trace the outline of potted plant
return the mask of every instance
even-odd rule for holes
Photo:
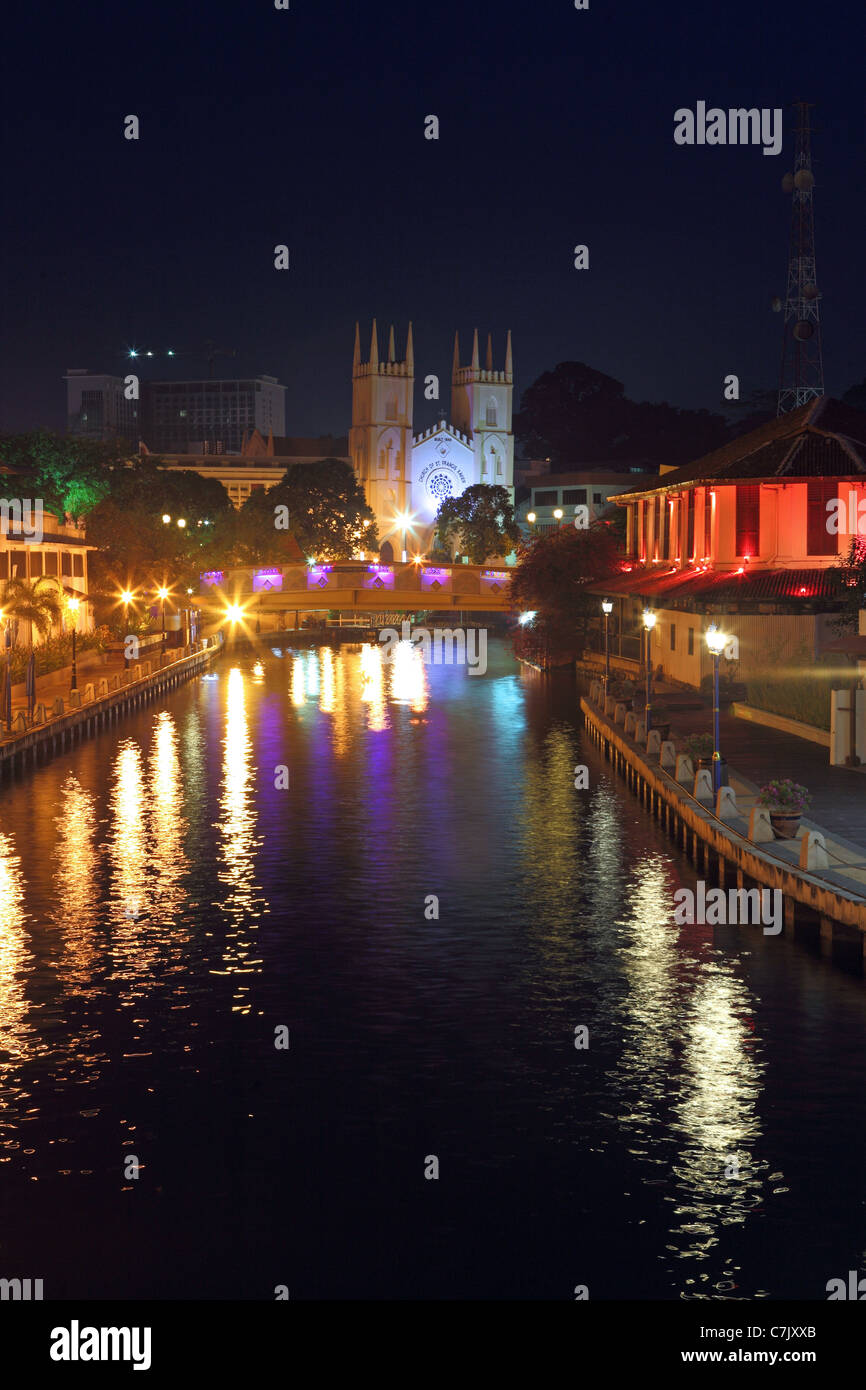
[[[784,839],[795,839],[802,815],[810,808],[812,799],[810,794],[805,787],[789,779],[774,779],[760,788],[758,799],[759,804],[769,809],[771,823],[777,836]]]
[[[713,766],[714,741],[712,735],[704,731],[687,736],[684,742],[686,750],[689,755],[696,770],[705,769],[712,772]],[[719,757],[719,786],[728,786],[727,764],[725,758]]]

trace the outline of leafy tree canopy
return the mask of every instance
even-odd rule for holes
[[[107,495],[110,486],[109,471],[123,462],[126,446],[120,441],[104,442],[39,430],[32,433],[0,436],[0,461],[17,475],[15,485],[22,496],[42,500],[43,508],[62,520],[67,513],[74,518],[85,516]],[[11,483],[10,479],[3,485],[8,489]]]
[[[350,465],[333,457],[310,464],[291,464],[279,483],[265,494],[254,494],[244,506],[245,522],[260,523],[269,545],[277,523],[283,517],[276,510],[285,506],[288,512],[288,530],[293,533],[305,555],[324,560],[349,559],[362,550],[375,550],[379,544],[374,514],[367,503],[363,489]]]
[[[447,549],[456,535],[461,546],[473,564],[483,564],[487,556],[504,554],[512,550],[521,538],[520,528],[515,521],[509,491],[503,487],[475,484],[465,489],[461,496],[445,498],[440,505],[436,517],[436,527],[440,545]]]
[[[513,602],[519,608],[566,616],[576,616],[585,610],[595,612],[600,601],[597,595],[587,593],[586,584],[601,580],[617,572],[620,555],[615,530],[601,522],[584,529],[565,526],[540,536],[520,552],[519,561],[512,574],[511,591]]]
[[[523,393],[520,411],[515,419],[514,431],[528,457],[549,458],[553,468],[564,468],[582,463],[641,461],[678,463],[688,461],[723,445],[729,437],[724,417],[702,410],[681,410],[667,403],[634,402],[625,397],[623,384],[581,362],[564,362],[544,373]]]

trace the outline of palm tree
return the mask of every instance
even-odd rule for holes
[[[14,578],[5,582],[0,593],[0,613],[5,621],[11,618],[29,621],[37,630],[43,639],[49,634],[53,625],[59,622],[63,613],[62,592],[56,580],[49,576],[40,576],[32,581]]]

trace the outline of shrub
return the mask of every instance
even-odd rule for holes
[[[690,734],[685,740],[686,750],[693,761],[703,758],[711,757],[714,751],[714,741],[712,736],[708,733],[703,732]]]

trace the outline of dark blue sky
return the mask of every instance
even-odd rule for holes
[[[17,14],[5,32],[2,253],[3,343],[0,367],[0,430],[64,425],[66,367],[121,371],[125,345],[196,347],[209,338],[239,353],[217,376],[270,372],[287,384],[287,431],[296,434],[344,431],[349,422],[353,321],[405,324],[414,319],[417,378],[438,371],[446,391],[455,327],[467,350],[473,326],[494,331],[498,366],[510,326],[519,388],[562,359],[580,359],[623,380],[632,397],[717,407],[726,373],[738,372],[742,388],[777,385],[781,319],[768,305],[784,288],[790,203],[779,187],[789,163],[790,136],[776,159],[756,147],[682,148],[673,144],[674,109],[694,105],[785,107],[801,96],[813,101],[816,229],[827,391],[838,394],[866,375],[866,277],[863,273],[864,196],[863,31],[850,6],[790,0],[627,4],[598,0],[579,13],[570,0],[516,3],[355,4],[294,0],[286,13],[264,0],[100,5],[84,2]],[[206,375],[203,359],[177,358],[177,376]],[[573,270],[574,244],[590,245],[590,271]],[[273,246],[290,245],[291,270],[273,270]],[[123,116],[140,116],[141,140],[123,140]],[[422,137],[428,112],[441,119],[439,142]],[[418,386],[415,421],[432,418]]]

